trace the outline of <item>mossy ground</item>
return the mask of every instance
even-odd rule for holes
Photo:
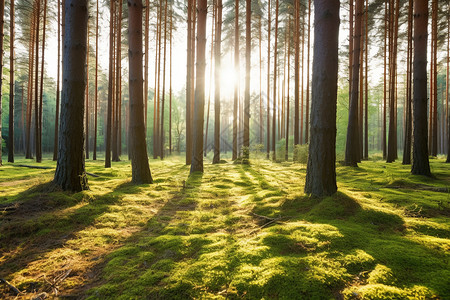
[[[435,179],[409,175],[410,166],[371,161],[362,162],[359,168],[337,166],[339,193],[321,200],[303,195],[306,165],[289,162],[274,163],[258,158],[252,153],[249,165],[226,163],[211,165],[207,159],[204,174],[190,175],[182,157],[172,157],[164,161],[152,160],[150,164],[155,184],[134,186],[130,183],[131,169],[129,161],[114,163],[112,169],[104,169],[102,161],[86,161],[87,171],[101,176],[89,178],[90,190],[74,194],[63,192],[51,184],[54,170],[19,168],[20,163],[36,164],[23,159],[0,167],[0,276],[22,290],[24,299],[44,291],[51,295],[85,297],[92,299],[263,299],[409,299],[450,299],[450,193],[444,189],[450,187],[450,168],[442,159],[433,159],[431,165]],[[3,284],[0,288],[0,298],[13,297]],[[55,167],[55,163],[45,159],[41,166]]]

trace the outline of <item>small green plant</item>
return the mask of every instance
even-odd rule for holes
[[[308,159],[308,153],[309,149],[308,144],[304,144],[302,145],[296,145],[294,149],[294,162],[303,163],[301,164],[306,164]]]

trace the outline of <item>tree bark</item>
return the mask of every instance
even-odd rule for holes
[[[244,110],[244,135],[243,146],[249,148],[250,146],[250,114],[250,89],[251,55],[251,17],[252,13],[251,8],[251,0],[246,0],[246,64],[245,87]],[[246,150],[249,151],[249,149]]]
[[[335,150],[336,138],[336,114],[337,92],[338,58],[339,12],[340,0],[315,0],[315,21],[312,88],[311,127],[311,137],[309,147],[309,154],[306,179],[305,193],[320,197],[333,194],[337,191],[335,166],[336,154]]]
[[[384,33],[384,48],[383,57],[384,61],[383,66],[384,70],[383,75],[383,103],[382,132],[382,136],[381,143],[382,147],[383,159],[385,159],[387,155],[387,149],[386,145],[387,145],[386,133],[387,113],[386,114],[387,102],[387,53],[388,47],[387,43],[388,33],[388,3],[386,0],[385,5],[385,16],[384,26],[385,24]]]
[[[41,146],[40,142],[41,136],[40,127],[40,123],[41,115],[40,117],[39,92],[39,51],[39,32],[40,10],[40,0],[37,0],[36,20],[35,47],[35,87],[35,114],[34,112],[35,118],[35,148],[36,162],[41,162],[42,158],[42,154],[40,151]]]
[[[431,176],[428,153],[427,138],[427,65],[428,13],[428,0],[416,0],[414,3],[414,64],[413,68],[414,72],[413,93],[413,123],[413,155],[412,174],[419,175]]]
[[[277,63],[278,41],[278,28],[279,6],[279,0],[276,0],[275,24],[274,51],[274,73],[273,78],[274,76],[273,83],[273,100],[272,133],[272,160],[276,162],[276,117],[277,109],[276,111],[277,87]]]
[[[109,53],[109,68],[108,91],[107,119],[105,154],[105,168],[111,168],[111,147],[112,131],[113,97],[113,67],[114,63],[113,60],[114,38],[114,19],[113,15],[114,11],[114,1],[110,1],[110,37],[109,41],[110,43],[109,48],[110,46]]]
[[[267,50],[268,55],[267,60],[268,60],[267,67],[267,150],[266,148],[267,152],[266,158],[269,159],[270,151],[270,54],[271,46],[270,48],[271,32],[271,0],[268,0],[268,46]],[[300,0],[295,0],[298,1]]]
[[[85,102],[86,100],[85,109],[85,158],[89,160],[89,119],[90,115],[89,104],[89,25],[88,23],[87,35],[87,39],[86,60],[86,95]]]
[[[14,63],[15,58],[14,51],[14,41],[15,37],[14,36],[15,22],[14,13],[15,15],[14,8],[14,0],[10,0],[10,61],[10,85],[9,108],[9,132],[8,136],[9,140],[8,145],[8,162],[14,163],[14,147],[15,149],[14,142],[14,89],[15,88]],[[0,146],[0,153],[2,150]],[[1,113],[0,115],[0,121],[1,119]],[[1,138],[0,141],[1,144]]]
[[[286,122],[285,126],[286,126],[285,132],[286,134],[285,155],[285,160],[288,161],[289,157],[289,135],[290,113],[290,73],[291,51],[291,19],[289,15],[288,28],[288,42],[287,40],[288,46],[287,45],[288,50],[287,59],[288,60],[287,65],[288,72],[287,77],[287,89],[286,110]]]
[[[186,165],[190,165],[192,157],[192,134],[191,107],[191,103],[194,99],[191,99],[191,81],[195,79],[191,77],[192,72],[191,69],[193,68],[191,59],[192,55],[192,14],[193,6],[192,4],[193,0],[188,0],[187,25],[187,61],[186,84]]]
[[[88,0],[65,0],[65,32],[63,58],[64,59],[61,116],[58,157],[54,181],[58,185],[64,190],[70,190],[75,192],[83,190],[88,188],[87,176],[85,172],[83,131],[84,102],[86,82],[86,71],[85,66],[86,60],[88,9]]]
[[[149,166],[145,136],[145,131],[143,111],[144,107],[143,96],[143,55],[142,51],[143,47],[142,34],[142,0],[128,0],[128,18],[129,28],[128,32],[129,48],[129,76],[130,108],[130,147],[132,170],[132,182],[138,184],[153,183]]]
[[[297,159],[296,154],[295,146],[300,144],[300,137],[299,124],[300,114],[299,93],[300,89],[299,62],[300,53],[299,40],[299,4],[300,6],[299,0],[295,0],[295,16],[294,21],[295,25],[294,38],[295,49],[294,66],[294,86],[295,84],[294,93],[294,152],[294,161]]]
[[[94,135],[93,156],[93,160],[97,160],[97,129],[98,123],[97,125],[98,117],[98,48],[99,26],[99,9],[98,0],[96,3],[96,36],[95,69],[95,89],[94,116]]]
[[[215,97],[214,101],[215,115],[214,138],[214,151],[213,164],[220,163],[220,127],[221,107],[220,103],[221,99],[221,88],[220,84],[221,80],[221,50],[222,28],[222,13],[223,7],[222,0],[217,0],[217,18],[215,36],[215,45],[214,49],[215,59],[214,75],[215,83]]]
[[[446,162],[450,164],[450,121],[449,100],[450,78],[450,14],[447,16],[448,20],[448,24],[447,43],[447,64],[446,85],[446,113],[447,119],[446,117],[447,125],[447,158]]]
[[[196,79],[195,98],[193,130],[193,154],[190,172],[191,174],[195,172],[203,172],[203,149],[204,115],[205,89],[205,63],[206,30],[207,8],[207,0],[198,0],[198,5],[197,9],[198,13],[197,38],[197,62]]]
[[[308,0],[308,29],[307,50],[307,64],[306,85],[307,83],[306,90],[306,108],[305,129],[305,143],[309,143],[309,118],[310,114],[309,109],[310,103],[310,48],[311,34],[310,36],[311,28],[311,0]]]
[[[164,158],[165,143],[164,130],[164,122],[165,100],[165,95],[166,73],[166,66],[167,42],[166,44],[167,38],[167,8],[168,2],[169,1],[165,0],[164,17],[164,43],[163,64],[163,86],[162,91],[161,112],[160,134],[160,157],[162,161]]]
[[[4,49],[3,42],[4,32],[3,34],[4,26],[4,8],[5,4],[4,0],[0,0],[0,52],[0,75],[3,74],[3,53]],[[2,166],[2,126],[1,122],[2,116],[2,95],[3,97],[1,90],[0,91],[0,166]],[[0,90],[3,83],[3,76],[0,76]]]
[[[355,31],[353,45],[354,46],[353,53],[352,90],[350,97],[349,118],[348,124],[346,145],[345,160],[345,165],[356,167],[358,162],[360,161],[358,122],[358,106],[359,84],[359,75],[361,47],[360,41],[361,37],[361,24],[363,0],[356,0],[356,12]]]
[[[413,0],[409,0],[408,15],[408,34],[407,57],[407,75],[406,94],[406,98],[405,131],[404,141],[403,162],[404,165],[411,164],[411,148],[412,126],[412,111],[411,107],[412,95],[412,41],[413,35],[412,37],[413,4]]]
[[[234,53],[235,75],[236,76],[234,88],[233,114],[233,143],[232,160],[237,159],[238,153],[238,113],[239,91],[239,77],[240,79],[239,71],[240,65],[239,67],[240,62],[239,57],[239,49],[240,45],[239,40],[240,36],[239,27],[239,0],[235,0],[235,29],[234,27],[235,33],[235,38]]]
[[[61,4],[59,0],[58,0],[57,26],[58,45],[57,56],[57,75],[56,82],[57,86],[56,91],[56,106],[55,123],[54,146],[53,157],[53,161],[57,160],[58,147],[59,123],[60,100],[60,77],[61,47]]]

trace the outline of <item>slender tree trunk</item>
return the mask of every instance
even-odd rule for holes
[[[212,16],[211,37],[210,59],[210,71],[209,78],[212,78],[213,68],[214,44],[214,30],[216,19],[215,21],[216,7],[215,0],[213,0],[212,8],[213,12]],[[204,157],[208,156],[207,155],[208,139],[209,124],[210,116],[210,112],[211,92],[212,80],[210,80],[208,90],[208,100],[207,109],[206,128],[205,132],[204,153]]]
[[[61,47],[61,4],[59,0],[58,0],[57,26],[58,45],[57,58],[57,75],[56,82],[57,86],[56,91],[56,108],[55,123],[54,146],[53,157],[53,161],[57,161],[58,151],[57,153],[58,145],[58,139],[59,131],[58,133],[59,126],[59,122],[60,100],[60,77]]]
[[[80,191],[88,188],[87,181],[87,177],[85,172],[83,132],[84,101],[86,81],[86,70],[85,65],[86,61],[88,9],[88,0],[65,0],[65,33],[63,57],[64,61],[61,114],[61,134],[59,137],[59,152],[54,181],[57,185],[61,186],[63,190]]]
[[[170,58],[169,65],[169,154],[172,154],[172,42],[173,22],[173,8],[171,8],[170,17],[170,29],[169,46],[170,52],[169,56]]]
[[[340,0],[315,0],[315,20],[313,69],[312,92],[311,123],[311,137],[309,147],[309,153],[305,189],[305,193],[320,197],[333,194],[337,191],[336,180],[335,162],[336,158],[335,146],[336,140],[336,113],[337,91],[338,57],[339,13]]]
[[[37,0],[37,9],[36,26],[35,31],[36,29],[35,40],[35,79],[35,120],[35,146],[36,162],[41,162],[42,158],[42,154],[40,152],[40,132],[39,128],[40,118],[39,93],[39,67],[38,69],[39,63],[39,32],[40,10],[40,0]]]
[[[301,58],[300,62],[301,64],[300,85],[300,144],[304,144],[304,37],[305,33],[304,22],[304,11],[302,14],[301,30],[302,28],[301,35]]]
[[[44,5],[43,9],[44,13],[43,22],[42,45],[41,69],[40,83],[39,106],[39,123],[38,121],[39,127],[39,148],[40,162],[42,159],[42,134],[43,112],[43,88],[44,78],[45,54],[46,32],[47,10],[47,0],[44,0]]]
[[[197,40],[197,64],[196,77],[195,100],[195,106],[193,127],[193,154],[190,172],[191,174],[195,172],[203,172],[203,141],[204,113],[205,91],[205,64],[206,30],[207,8],[207,0],[198,0],[198,5],[197,9],[198,13]]]
[[[164,157],[165,144],[164,131],[164,122],[165,100],[165,94],[166,72],[166,66],[167,42],[166,44],[167,38],[167,6],[168,2],[169,1],[165,0],[164,17],[164,43],[163,64],[163,86],[162,91],[161,112],[160,134],[160,155],[161,161]]]
[[[396,117],[397,119],[396,102],[396,86],[397,60],[398,20],[397,16],[399,8],[399,0],[393,0],[393,7],[391,7],[391,20],[393,20],[392,41],[390,65],[391,72],[390,73],[390,100],[389,106],[390,110],[389,117],[389,132],[387,153],[387,157],[386,159],[388,163],[394,162],[397,156],[397,149],[396,145],[397,137],[397,124]]]
[[[14,163],[14,147],[15,149],[14,142],[14,89],[15,88],[14,63],[15,58],[14,51],[14,41],[15,37],[14,36],[15,22],[14,13],[15,15],[14,8],[14,0],[10,0],[10,85],[9,108],[9,132],[8,136],[9,140],[8,145],[8,162]],[[0,153],[2,150],[0,145],[0,147]],[[0,121],[1,119],[1,113],[0,115]],[[0,141],[1,144],[1,138]]]
[[[270,54],[271,46],[270,48],[271,32],[271,0],[268,0],[268,54],[267,61],[268,59],[267,72],[267,159],[269,159],[270,149]]]
[[[95,91],[94,113],[94,135],[93,156],[93,160],[97,160],[97,133],[98,103],[98,47],[99,25],[99,11],[98,0],[96,3],[96,36],[95,69],[95,88],[94,93]]]
[[[27,119],[26,138],[27,142],[26,149],[26,159],[32,159],[31,130],[32,121],[33,93],[33,84],[34,80],[33,76],[34,72],[34,48],[35,50],[34,43],[35,37],[36,15],[37,14],[36,9],[37,4],[35,1],[33,4],[33,12],[31,18],[30,34],[29,47],[29,59],[28,78],[27,101]],[[1,96],[0,99],[1,102]]]
[[[215,45],[214,49],[215,59],[214,75],[215,83],[215,96],[214,103],[215,111],[214,142],[214,151],[213,164],[220,163],[220,127],[221,107],[220,103],[221,99],[221,88],[220,84],[221,80],[221,50],[222,28],[222,13],[223,7],[222,0],[217,0],[217,18],[215,36]]]
[[[387,44],[388,32],[388,0],[385,3],[385,19],[384,26],[385,24],[384,33],[384,50],[383,54],[384,62],[383,66],[384,70],[383,75],[383,82],[384,86],[383,93],[383,107],[382,128],[382,138],[381,142],[382,146],[383,159],[385,159],[387,155],[387,143],[386,134],[387,114],[386,110],[387,106],[387,53],[388,48]]]
[[[413,10],[413,0],[409,0],[408,15],[408,34],[407,57],[407,67],[406,100],[406,104],[405,111],[406,109],[405,120],[405,130],[404,143],[403,160],[403,164],[411,164],[411,148],[412,126],[412,110],[411,106],[412,96],[412,40],[413,36],[412,32]]]
[[[113,89],[113,63],[114,33],[113,13],[114,11],[114,1],[110,1],[110,34],[109,65],[109,69],[108,92],[108,96],[107,119],[106,137],[105,164],[105,168],[111,168],[111,149],[112,127],[112,123]]]
[[[368,136],[368,107],[369,109],[368,100],[369,102],[368,95],[369,97],[368,91],[369,93],[368,86],[368,63],[369,49],[368,45],[369,33],[368,21],[369,17],[369,5],[368,0],[366,0],[365,33],[365,77],[364,75],[365,81],[365,88],[364,86],[365,94],[365,103],[364,114],[365,112],[364,121],[364,150],[363,157],[366,161],[367,160],[369,155],[368,154],[369,147]]]
[[[446,85],[446,113],[447,119],[446,117],[447,125],[447,158],[446,162],[450,164],[450,120],[449,101],[450,79],[450,14],[447,15],[448,20],[448,24],[447,43],[447,64]],[[449,4],[449,8],[450,10],[450,6]]]
[[[354,4],[355,0],[349,0],[349,105],[350,103],[351,96],[352,92],[353,72],[353,61],[354,41],[354,26],[355,21],[354,17],[355,9]]]
[[[121,39],[122,35],[121,31],[122,25],[122,1],[120,0],[115,23],[116,25],[116,55],[115,80],[115,89],[114,87],[115,95],[115,112],[114,116],[115,122],[113,122],[114,126],[113,141],[113,156],[112,160],[116,162],[120,161],[121,143],[121,79]]]
[[[310,35],[311,31],[311,0],[308,0],[308,29],[307,50],[307,66],[306,83],[307,87],[306,88],[306,107],[305,128],[305,143],[309,143],[309,118],[310,114],[309,110],[310,102],[310,52],[310,45],[311,39]]]
[[[88,23],[87,35],[86,64],[86,97],[85,112],[86,110],[85,119],[85,158],[89,160],[89,119],[90,115],[89,106],[89,25]]]
[[[0,0],[0,52],[0,75],[3,74],[3,55],[4,47],[3,49],[4,25],[4,10],[5,4],[4,0]],[[2,166],[2,126],[1,122],[2,118],[2,95],[3,97],[1,90],[0,91],[0,166]],[[3,85],[3,76],[0,76],[0,87],[4,86]]]
[[[299,13],[300,7],[299,9],[300,4],[299,0],[295,0],[295,16],[294,21],[295,25],[294,38],[295,49],[294,68],[294,86],[295,84],[294,99],[295,102],[294,107],[294,161],[298,160],[297,159],[297,155],[296,151],[295,146],[300,144],[300,139],[299,122],[300,116],[299,93],[300,89],[299,62],[300,53],[299,40]]]
[[[358,119],[359,141],[359,154],[360,160],[357,162],[361,162],[361,158],[363,157],[363,145],[364,139],[363,134],[364,128],[363,123],[364,125],[364,117],[363,119],[364,113],[364,57],[365,51],[364,47],[365,43],[364,38],[365,40],[365,9],[364,5],[365,1],[363,1],[363,11],[361,25],[362,26],[361,31],[362,35],[360,40],[361,46],[360,60],[359,77],[359,107],[358,105],[359,111]]]
[[[158,48],[157,77],[157,84],[158,90],[157,88],[156,117],[156,123],[155,127],[156,127],[154,142],[156,143],[156,157],[161,155],[161,144],[162,142],[160,138],[161,110],[161,97],[160,99],[161,93],[160,87],[161,77],[161,64],[162,32],[163,29],[162,24],[162,6],[159,9],[159,27]],[[162,2],[159,3],[162,4]]]
[[[285,155],[285,160],[288,161],[289,157],[289,135],[290,113],[290,72],[291,50],[291,19],[289,15],[288,26],[288,37],[287,44],[288,42],[287,67],[288,71],[287,80],[287,89],[286,110],[286,128],[285,130],[286,134]]]
[[[194,78],[191,78],[192,71],[190,70],[193,68],[191,59],[192,55],[191,53],[192,51],[192,14],[193,6],[192,4],[193,0],[188,0],[187,25],[187,61],[186,84],[186,165],[190,165],[192,157],[192,134],[191,111],[191,103],[194,99],[191,99],[191,82]]]
[[[274,49],[274,68],[273,91],[273,101],[272,134],[272,160],[276,162],[276,120],[277,110],[276,106],[277,92],[277,67],[278,69],[277,63],[278,41],[278,28],[279,6],[279,0],[276,0],[276,5],[275,22],[275,26]]]
[[[130,146],[132,170],[132,182],[136,184],[153,183],[148,161],[147,148],[145,138],[145,131],[143,111],[144,107],[143,94],[143,66],[142,15],[142,0],[128,0],[128,18],[129,28],[128,32],[129,50],[129,79],[130,101],[130,113],[132,117],[130,119]]]
[[[233,143],[232,160],[237,159],[238,153],[238,114],[239,92],[239,63],[240,65],[239,58],[239,49],[240,45],[239,40],[240,36],[239,27],[239,0],[235,0],[235,37],[234,41],[235,41],[234,53],[235,75],[238,78],[235,80],[234,91],[233,114]]]
[[[438,152],[438,147],[437,143],[438,137],[438,122],[437,117],[438,119],[437,106],[438,99],[437,86],[438,85],[437,78],[438,74],[437,69],[438,64],[437,57],[437,51],[438,29],[438,0],[432,0],[433,12],[432,24],[434,33],[432,39],[433,45],[432,50],[433,48],[433,59],[432,64],[434,65],[433,69],[433,81],[432,85],[433,93],[433,116],[431,120],[433,121],[432,126],[432,144],[430,156],[437,156]]]
[[[251,8],[251,0],[246,0],[246,64],[245,87],[244,112],[244,136],[243,143],[244,147],[247,147],[247,151],[249,151],[250,143],[250,89],[251,55],[251,17],[252,13]]]
[[[158,152],[158,147],[157,116],[158,96],[159,90],[159,86],[158,77],[159,79],[158,58],[160,53],[158,49],[160,42],[159,36],[160,32],[161,13],[160,12],[161,7],[158,4],[157,8],[156,17],[157,21],[156,25],[155,46],[155,77],[154,86],[155,86],[154,90],[153,113],[153,158],[156,159]]]
[[[347,133],[347,137],[345,157],[345,164],[349,166],[357,166],[358,160],[360,162],[358,122],[358,105],[359,83],[360,54],[361,54],[360,44],[361,34],[361,24],[363,0],[356,0],[356,14],[355,31],[353,45],[354,45],[353,54],[352,88],[349,111],[349,117]]]
[[[264,143],[263,138],[263,114],[262,93],[262,18],[260,15],[258,20],[259,46],[259,144],[263,144]]]
[[[150,6],[149,0],[145,0],[145,18],[144,22],[145,22],[144,32],[145,40],[144,63],[144,125],[146,134],[147,136],[147,128],[148,108],[148,98],[149,76],[149,71],[148,73],[149,67],[149,28],[150,8],[149,4]]]
[[[413,155],[412,174],[419,175],[431,176],[428,153],[427,140],[427,64],[428,12],[428,0],[416,0],[414,4],[414,64],[413,68],[414,72],[413,93],[413,115],[414,119],[413,130]]]

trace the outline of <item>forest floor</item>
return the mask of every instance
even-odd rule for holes
[[[337,165],[338,194],[321,200],[307,196],[303,193],[306,165],[291,162],[275,163],[259,158],[251,159],[250,166],[228,163],[213,165],[207,160],[204,173],[188,177],[189,171],[182,157],[172,157],[164,161],[151,160],[151,169],[155,184],[134,186],[130,183],[131,167],[128,161],[114,163],[111,169],[103,168],[104,161],[86,161],[86,170],[100,177],[88,176],[90,190],[74,194],[61,191],[51,183],[56,163],[48,159],[40,164],[20,158],[13,164],[6,163],[0,169],[0,276],[21,291],[19,298],[31,298],[37,295],[53,298],[126,299],[138,298],[165,299],[450,299],[450,169],[443,159],[431,159],[431,166],[435,179],[410,175],[410,166],[379,161],[364,161],[357,169]],[[7,284],[0,282],[0,298],[16,298],[15,294]],[[18,166],[22,164],[45,166],[51,169],[32,169]]]

